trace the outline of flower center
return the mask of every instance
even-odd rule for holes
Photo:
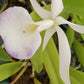
[[[56,22],[56,20],[52,18],[49,19],[51,20],[55,23],[51,26],[55,26]]]
[[[29,24],[25,26],[25,30],[22,32],[26,33],[27,32],[29,34],[33,34],[36,30],[38,26],[38,25],[33,24]]]

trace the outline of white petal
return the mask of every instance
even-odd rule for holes
[[[30,24],[30,23],[34,23],[32,20],[28,12],[27,11],[27,10],[21,7],[11,7],[4,11],[2,14],[0,14],[0,25],[2,25],[3,26],[3,28],[0,27],[0,31],[2,33],[3,30],[6,30],[9,31],[7,26],[10,26],[9,29],[12,29],[11,27],[13,27],[14,26],[14,29],[17,28],[18,25],[18,29],[23,26],[22,25],[27,24],[29,23]],[[7,25],[5,26],[5,25]],[[16,26],[16,27],[15,27]],[[4,29],[5,28],[5,29]]]
[[[21,36],[18,31],[17,33],[15,32],[10,32],[12,33],[8,32],[11,34],[4,36],[6,37],[2,37],[2,38],[4,42],[5,49],[8,53],[9,54],[13,57],[19,59],[30,59],[28,58],[32,57],[39,47],[41,43],[41,37],[39,33],[37,32],[31,36],[27,35],[25,36],[23,35]]]
[[[44,50],[47,45],[49,40],[56,31],[56,29],[54,28],[50,28],[46,30],[43,42],[43,46],[42,51]]]
[[[31,3],[34,9],[39,16],[44,19],[48,19],[51,15],[50,12],[42,8],[39,3],[35,0],[30,0]]]
[[[53,18],[54,18],[59,15],[62,11],[64,7],[63,8],[63,4],[62,0],[52,0],[51,9],[51,13]]]
[[[84,33],[84,26],[78,25],[70,22],[66,20],[62,17],[58,16],[60,17],[56,17],[56,21],[59,25],[62,24],[67,24],[74,30],[80,33]]]
[[[39,33],[40,32],[46,29],[47,29],[51,28],[54,24],[55,22],[52,20],[42,20],[44,21],[40,21],[33,24],[40,25],[38,28]]]
[[[60,75],[65,84],[70,84],[69,75],[69,69],[71,57],[71,54],[69,44],[67,38],[65,34],[60,27],[56,25],[55,28],[56,26],[58,36],[59,46],[59,56],[60,60],[59,58],[60,62],[59,65],[60,63]]]
[[[13,7],[8,9],[0,15],[0,34],[4,42],[5,49],[8,53],[9,54],[13,57],[19,59],[28,59],[32,56],[33,56],[35,52],[36,52],[39,47],[41,43],[41,38],[39,32],[37,30],[32,34],[31,35],[29,30],[29,32],[25,32],[26,27],[30,27],[25,25],[29,25],[31,22],[33,25],[33,22],[27,11],[23,8],[19,7]]]

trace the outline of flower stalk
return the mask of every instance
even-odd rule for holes
[[[17,80],[21,77],[26,70],[28,66],[29,60],[28,61],[27,59],[26,64],[24,67],[17,76],[10,84],[15,84]]]

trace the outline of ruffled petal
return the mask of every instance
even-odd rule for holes
[[[33,24],[39,25],[38,30],[40,32],[47,29],[51,28],[54,24],[55,22],[52,20],[44,20],[42,21],[36,22]]]
[[[28,12],[24,8],[20,7],[12,7],[3,12],[0,16],[0,34],[2,38],[4,43],[5,49],[8,53],[9,54],[13,57],[19,59],[28,59],[32,56],[33,56],[35,52],[36,52],[39,47],[41,43],[41,37],[38,31],[34,29],[36,29],[37,26],[38,28],[37,24],[36,26],[33,25],[34,28],[33,30],[29,28],[33,27],[31,25],[33,24],[33,22]]]
[[[54,28],[50,28],[46,30],[43,42],[42,52],[44,50],[47,45],[49,40],[56,31],[56,29]]]
[[[66,20],[62,17],[58,16],[60,17],[56,17],[56,21],[59,25],[62,24],[67,24],[74,30],[80,33],[84,33],[84,26],[78,25],[70,22]]]
[[[52,14],[48,11],[42,8],[39,3],[35,0],[30,0],[31,3],[34,9],[39,16],[43,19],[48,19],[51,15]]]
[[[62,0],[52,0],[51,9],[51,13],[53,18],[54,18],[59,15],[62,11],[64,7],[63,8],[63,4]]]
[[[59,56],[60,64],[59,62],[60,66],[60,75],[65,84],[70,84],[69,75],[69,69],[70,65],[71,55],[69,44],[67,38],[65,34],[60,27],[56,25],[55,28],[56,26],[58,36],[59,46]]]

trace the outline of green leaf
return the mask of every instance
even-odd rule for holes
[[[34,79],[34,84],[43,84],[35,78]]]
[[[37,21],[41,21],[42,20],[40,16],[34,11],[30,14],[32,18],[33,21],[34,19],[35,23]]]
[[[67,37],[69,42],[70,48],[72,45],[72,44],[74,36],[74,30],[73,30],[69,27],[66,32]]]
[[[11,84],[9,82],[5,81],[4,82],[0,82],[0,84]]]
[[[81,0],[63,0],[64,5],[64,9],[67,11],[69,11],[69,12],[74,14],[77,15],[84,17],[84,0],[79,1]]]
[[[81,34],[82,39],[84,40],[84,34]]]
[[[70,15],[70,13],[64,9],[59,16],[61,16],[66,19],[68,19]]]
[[[49,41],[47,46],[43,53],[42,52],[43,58],[43,62],[45,66],[45,68],[47,72],[49,77],[52,84],[64,84],[60,78],[59,71],[59,58],[58,53],[56,47],[52,38],[51,37],[50,41]]]
[[[74,15],[73,18],[74,23],[81,25],[84,25],[84,18],[83,17],[81,18],[80,16]],[[84,40],[84,34],[80,34],[83,40]]]
[[[50,84],[52,84],[50,80],[49,83]]]
[[[31,59],[32,64],[34,68],[36,71],[36,72],[40,72],[43,68],[43,63],[41,51],[42,50],[41,47],[40,47]]]
[[[23,2],[21,3],[25,4],[25,0],[19,0],[19,2]]]
[[[11,61],[10,57],[9,56],[4,50],[4,48],[3,50],[0,46],[0,61]]]
[[[73,19],[74,23],[82,25],[84,25],[84,17],[79,16],[75,15],[73,15]]]
[[[78,58],[78,59],[83,66],[84,66],[84,47],[80,44],[82,43],[79,43],[76,39],[73,45],[75,52]]]
[[[72,68],[70,68],[70,77],[72,84],[84,84],[84,72],[79,71]]]
[[[5,80],[1,82],[0,83],[1,84],[10,84],[10,78],[9,78]]]
[[[7,78],[11,76],[17,72],[22,68],[22,62],[11,62],[13,63],[8,63],[0,65],[0,81],[2,81]]]

